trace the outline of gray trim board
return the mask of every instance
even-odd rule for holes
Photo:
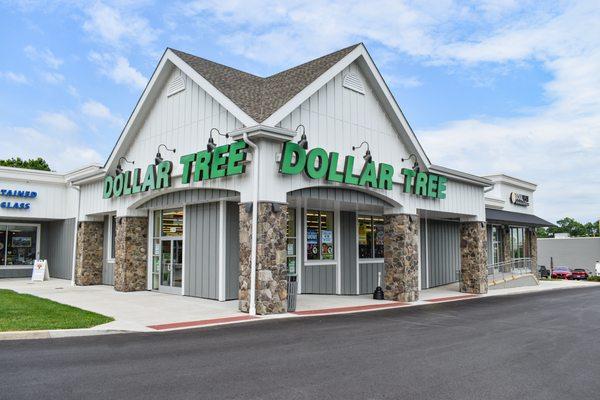
[[[185,211],[185,230],[184,237],[185,245],[184,266],[185,272],[184,295],[213,299],[218,299],[219,245],[220,228],[219,223],[219,202],[188,205]]]
[[[110,256],[109,251],[110,232],[109,231],[110,225],[109,220],[112,216],[104,216],[104,228],[103,251],[103,260],[102,283],[105,285],[114,285],[114,262],[109,262],[108,260]]]
[[[239,287],[240,264],[239,259],[239,238],[239,204],[232,202],[226,202],[226,251],[225,255],[226,259],[226,300],[238,299]]]
[[[229,190],[217,189],[187,189],[163,194],[151,199],[143,203],[136,208],[141,209],[147,209],[156,208],[163,209],[168,208],[183,207],[184,205],[191,204],[211,202],[239,196],[237,192]]]
[[[322,200],[327,200],[355,204],[371,205],[375,206],[388,207],[392,204],[380,198],[364,192],[343,188],[319,187],[312,187],[310,188],[299,189],[288,193],[288,196],[292,198],[310,198]]]
[[[356,269],[357,257],[356,218],[356,212],[340,211],[340,234],[341,274],[341,294],[356,294],[357,286],[357,273]]]

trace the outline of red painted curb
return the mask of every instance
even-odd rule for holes
[[[439,302],[463,299],[475,297],[477,296],[472,294],[468,294],[466,295],[456,296],[435,298],[426,300],[424,301],[429,302]]]
[[[292,314],[299,315],[305,315],[328,314],[332,314],[345,312],[373,310],[377,309],[392,308],[407,306],[409,303],[398,302],[393,303],[379,304],[370,305],[358,306],[343,307],[323,309],[313,310],[309,310],[292,312]]]
[[[239,316],[226,317],[211,319],[194,321],[190,321],[171,323],[155,325],[148,326],[148,328],[159,330],[165,330],[177,328],[192,327],[204,326],[208,325],[231,322],[243,321],[257,318],[252,316],[247,315],[243,315]]]

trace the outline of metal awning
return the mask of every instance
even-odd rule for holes
[[[486,219],[488,223],[515,224],[527,226],[544,227],[555,226],[555,225],[543,219],[532,214],[527,214],[494,209],[486,208]]]

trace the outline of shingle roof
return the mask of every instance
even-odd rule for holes
[[[254,75],[171,48],[173,52],[258,123],[262,122],[293,98],[297,94],[314,81],[360,44],[356,44],[265,78]]]

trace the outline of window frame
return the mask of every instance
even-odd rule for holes
[[[326,265],[337,264],[337,243],[336,220],[336,212],[333,210],[323,209],[317,210],[308,208],[304,210],[303,220],[304,240],[304,243],[303,255],[304,263],[308,265],[313,264]],[[324,260],[322,252],[322,242],[321,227],[319,223],[318,239],[319,253],[319,259],[309,259],[307,247],[308,243],[308,237],[307,233],[308,229],[308,225],[307,221],[309,212],[314,213],[318,213],[320,221],[321,219],[321,215],[325,213],[330,213],[332,218],[331,224],[333,236],[332,238],[333,250],[333,258]]]
[[[360,257],[360,240],[359,236],[360,232],[359,225],[360,225],[359,218],[369,218],[370,222],[371,232],[374,234],[375,230],[374,218],[384,218],[380,215],[357,214],[356,219],[356,242],[357,258],[359,262],[380,262],[384,260],[384,257],[375,257],[375,248],[376,244],[375,235],[373,237],[371,245],[371,251],[372,257]]]

